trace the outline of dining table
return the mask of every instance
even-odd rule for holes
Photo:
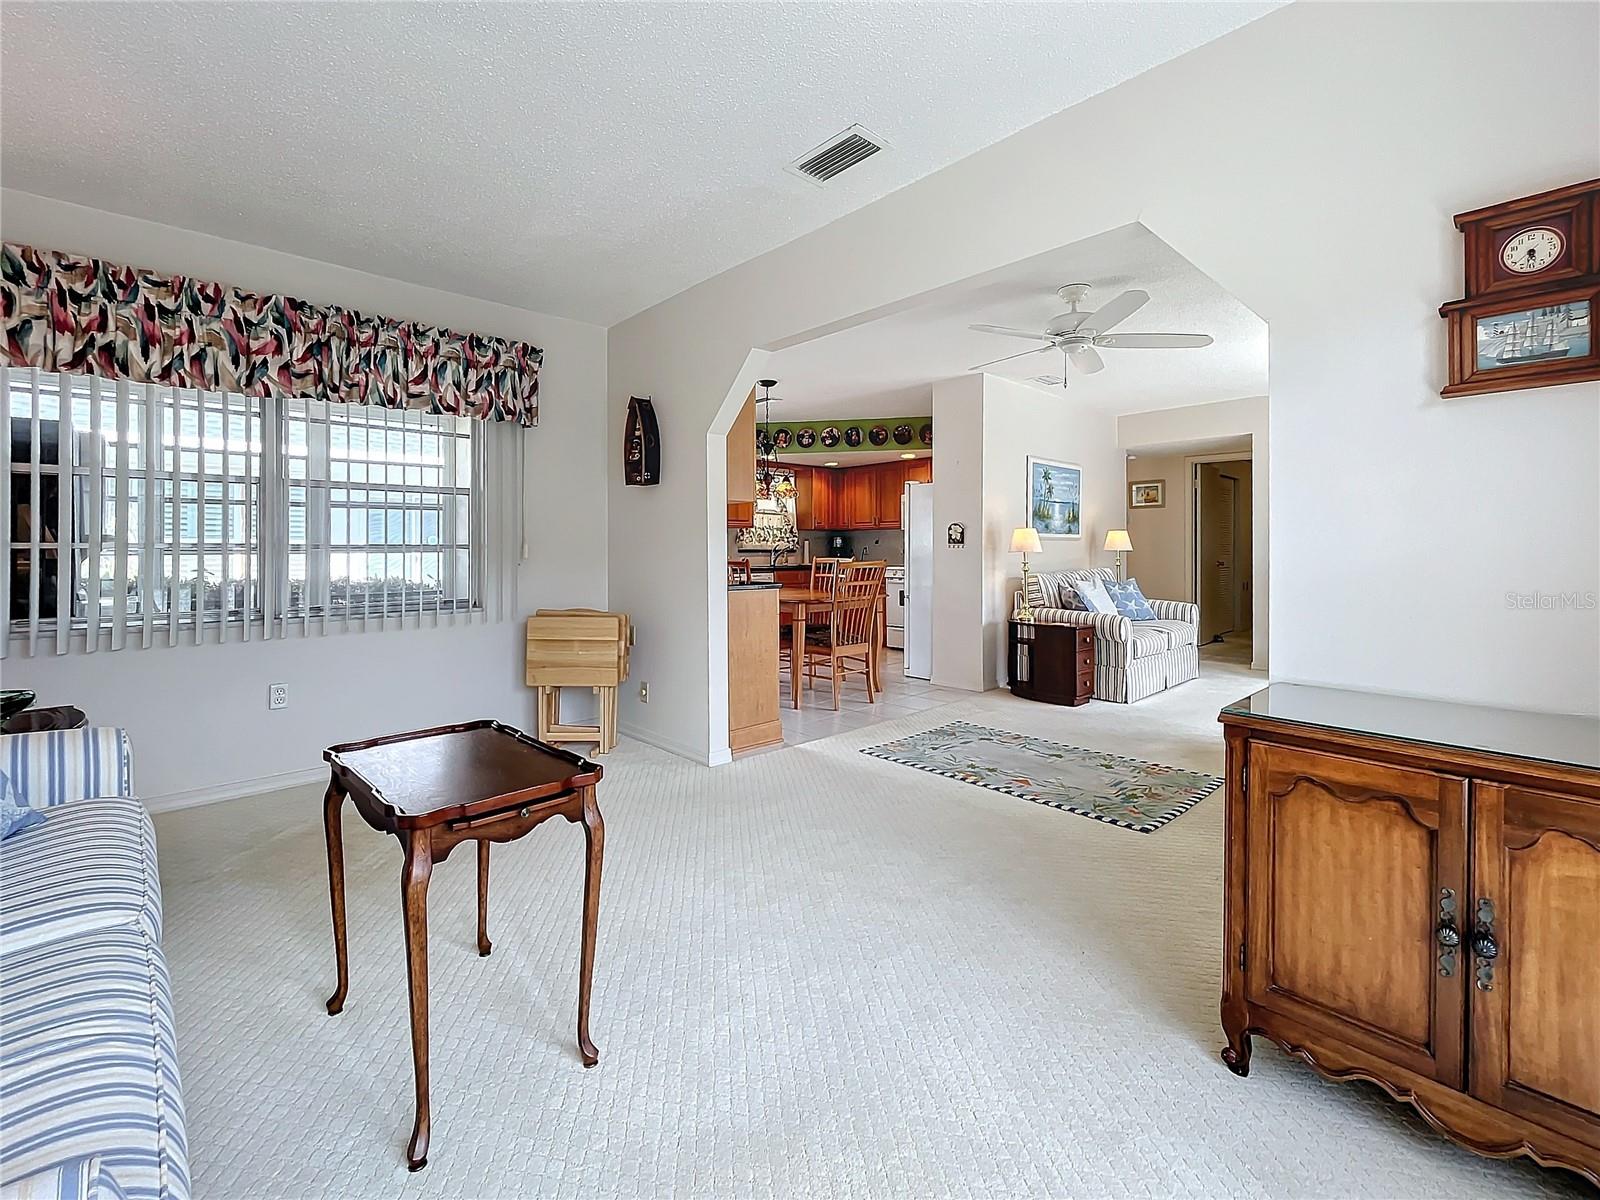
[[[790,675],[791,691],[791,707],[800,708],[800,692],[807,622],[810,617],[829,613],[833,603],[833,589],[794,585],[783,585],[779,591],[780,620],[787,619],[791,629]],[[875,619],[870,662],[870,669],[874,687],[881,687],[879,671],[882,636],[881,607]]]

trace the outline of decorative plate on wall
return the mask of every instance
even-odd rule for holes
[[[840,442],[841,438],[840,430],[836,427],[828,426],[821,431],[820,439],[823,446],[830,448],[837,446]]]
[[[868,434],[868,438],[872,445],[880,447],[888,443],[889,438],[889,433],[886,427],[880,424],[872,427]]]
[[[904,446],[910,444],[914,436],[913,427],[909,424],[897,424],[893,431],[893,438],[896,444]]]
[[[919,436],[922,445],[927,446],[931,446],[933,441],[933,428],[931,423],[921,425]]]
[[[792,435],[789,429],[780,427],[774,434],[774,442],[779,450],[788,448],[792,440]]]
[[[800,429],[796,439],[798,446],[802,448],[809,448],[815,444],[816,440],[816,432],[809,427]]]
[[[858,447],[862,445],[864,438],[863,432],[859,426],[848,426],[844,432],[844,440],[846,445],[850,447]]]

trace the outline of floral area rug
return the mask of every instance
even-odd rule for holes
[[[962,722],[955,722],[861,751],[866,754],[1143,833],[1155,832],[1222,786],[1222,778]]]

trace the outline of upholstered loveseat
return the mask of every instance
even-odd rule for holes
[[[133,796],[131,752],[123,730],[102,728],[0,736],[0,767],[23,807],[44,810],[45,820],[0,842],[0,1197],[34,1194],[184,1200],[189,1196],[188,1164],[169,979],[160,943],[162,917],[153,828],[144,807]]]
[[[1115,578],[1109,567],[1030,574],[1026,594],[1036,622],[1088,626],[1094,628],[1096,659],[1094,698],[1127,704],[1198,677],[1198,606],[1187,602],[1150,599],[1157,620],[1133,621],[1125,616],[1082,611],[1062,606],[1062,591],[1075,578]]]

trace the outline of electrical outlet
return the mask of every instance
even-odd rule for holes
[[[648,682],[640,683],[639,695],[641,703],[649,703],[649,686]]]
[[[288,685],[284,683],[269,684],[268,710],[279,710],[286,709],[289,701],[288,692]]]

